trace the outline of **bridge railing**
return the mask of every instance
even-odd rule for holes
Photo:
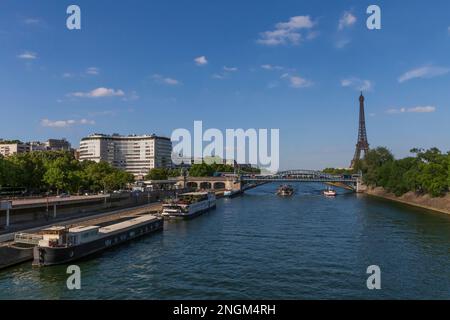
[[[240,180],[247,181],[273,181],[277,180],[279,181],[284,180],[288,181],[291,180],[329,182],[338,182],[355,183],[360,176],[358,175],[334,175],[325,173],[320,171],[308,170],[289,170],[268,175],[242,175]]]

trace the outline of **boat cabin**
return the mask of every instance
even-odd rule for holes
[[[99,233],[99,226],[76,226],[78,227],[70,228],[67,237],[67,243],[70,245],[77,245],[95,240],[98,237]]]
[[[39,241],[39,246],[54,247],[58,246],[62,246],[65,242],[66,234],[67,236],[67,228],[63,226],[52,226],[52,227],[44,229],[41,232],[42,236],[42,240]]]

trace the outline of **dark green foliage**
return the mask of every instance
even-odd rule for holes
[[[186,174],[193,177],[210,177],[217,173],[233,173],[235,170],[233,166],[224,164],[218,164],[214,163],[212,164],[203,163],[199,164],[194,164],[187,170]],[[160,168],[156,168],[151,170],[145,179],[150,180],[165,180],[170,177],[175,177],[182,176],[182,172],[181,169]],[[255,168],[242,168],[237,170],[241,174],[252,173],[259,174],[261,169]]]
[[[6,158],[0,158],[0,187],[22,187],[27,189],[28,191],[39,192],[50,190],[54,190],[58,193],[62,190],[73,193],[78,193],[82,191],[96,192],[102,190],[108,191],[125,187],[126,184],[134,181],[133,175],[112,167],[110,164],[103,162],[98,163],[85,161],[86,162],[78,162],[70,152],[60,151],[47,151],[45,152],[34,152],[19,154]]]
[[[357,173],[357,171],[353,169],[332,168],[331,168],[327,168],[322,171],[323,172],[327,174],[336,175],[350,175],[356,173]]]
[[[146,175],[145,179],[148,180],[166,180],[170,177],[177,177],[182,175],[182,173],[181,169],[160,168],[155,168],[150,170],[150,172]]]
[[[410,191],[423,194],[429,194],[434,197],[442,196],[448,191],[450,183],[450,154],[443,154],[436,147],[428,150],[416,149],[410,150],[416,156],[395,160],[391,152],[385,148],[379,147],[368,152],[364,159],[358,165],[363,174],[364,181],[367,185],[375,187],[380,186],[388,191],[400,196]]]

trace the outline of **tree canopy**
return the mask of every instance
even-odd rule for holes
[[[415,148],[410,151],[414,156],[396,160],[390,151],[382,146],[369,151],[363,160],[357,163],[356,169],[362,171],[365,184],[375,187],[379,186],[399,196],[407,192],[411,191],[422,194],[429,194],[434,197],[441,196],[448,192],[450,184],[450,153],[444,154],[437,148],[433,148],[426,150]]]
[[[133,175],[116,168],[105,162],[98,163],[90,161],[78,162],[70,152],[64,151],[46,151],[44,152],[34,152],[17,154],[7,158],[0,158],[0,187],[19,187],[24,188],[29,191],[38,192],[53,190],[57,192],[62,191],[75,193],[84,192],[97,192],[101,190],[110,191],[115,189],[124,188],[126,184],[134,181]]]
[[[193,177],[208,177],[212,176],[217,173],[233,173],[235,170],[233,166],[224,164],[218,164],[214,163],[210,164],[204,163],[200,163],[198,164],[194,164],[187,170],[186,174]],[[153,168],[145,178],[145,179],[150,180],[165,180],[171,177],[177,177],[182,175],[181,169],[159,168]],[[260,169],[254,168],[243,168],[239,170],[242,173],[260,173]]]

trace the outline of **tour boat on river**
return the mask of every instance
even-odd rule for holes
[[[294,188],[292,186],[288,185],[283,185],[279,187],[277,191],[277,195],[282,196],[292,196],[294,193]]]
[[[216,207],[216,198],[215,193],[211,192],[192,192],[190,193],[186,193],[179,195],[176,199],[170,200],[164,203],[163,206],[162,216],[166,218],[178,218],[187,219],[195,217],[207,211]]]

